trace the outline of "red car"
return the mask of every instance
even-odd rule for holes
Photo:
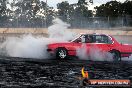
[[[112,36],[103,34],[81,34],[80,36],[73,40],[69,42],[65,42],[59,43],[48,44],[47,48],[48,53],[49,53],[53,56],[59,59],[65,59],[70,57],[68,56],[77,56],[77,49],[82,47],[82,46],[84,43],[86,47],[85,47],[87,51],[87,54],[89,54],[90,49],[96,49],[93,47],[96,47],[102,51],[103,52],[110,52],[112,55],[112,59],[118,61],[116,60],[121,60],[122,57],[129,57],[132,53],[132,45],[125,44],[121,44],[116,41]]]

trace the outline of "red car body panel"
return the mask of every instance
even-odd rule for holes
[[[104,51],[104,52],[108,52],[112,50],[116,50],[120,52],[121,55],[121,57],[129,57],[132,54],[132,45],[128,45],[128,44],[121,44],[115,40],[115,38],[111,36],[108,35],[104,35],[104,34],[90,34],[92,36],[94,35],[94,36],[105,36],[105,37],[108,37],[110,39],[111,43],[109,44],[108,43],[96,43],[94,42],[94,43],[80,43],[80,42],[75,42],[78,38],[75,39],[76,39],[70,42],[66,42],[66,43],[53,43],[53,44],[48,44],[48,46],[47,45],[48,48],[47,51],[52,54],[55,54],[56,53],[56,49],[58,49],[58,48],[65,48],[68,51],[68,55],[70,55],[70,56],[76,56],[77,54],[76,52],[77,52],[77,49],[81,48],[82,47],[82,44],[85,44],[85,47],[86,47],[88,53],[90,49],[99,48],[102,52]],[[84,35],[83,33],[82,35],[79,36],[81,36]],[[89,34],[85,34],[85,35],[89,35]]]

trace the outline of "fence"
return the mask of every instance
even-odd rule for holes
[[[71,25],[70,28],[107,28],[122,27],[132,27],[132,18],[130,17],[115,17],[117,18],[111,17],[92,17],[86,18],[82,17],[78,17],[74,18],[76,17],[66,18],[65,20],[62,18],[64,17],[58,17],[62,19],[63,19],[66,22]],[[47,18],[46,22],[44,19],[37,18],[39,19],[28,21],[30,20],[23,19],[25,18],[19,18],[21,19],[17,19],[13,21],[0,21],[0,27],[3,28],[1,27],[6,28],[45,28],[50,26],[51,24],[52,26],[52,21],[53,19],[48,20]]]
[[[70,21],[68,22],[71,24],[71,28],[106,28],[121,27],[131,27],[132,25],[132,18],[117,17],[117,18],[103,17],[94,17],[90,18],[77,18]]]

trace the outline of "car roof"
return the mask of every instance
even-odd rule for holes
[[[80,35],[102,35],[109,36],[107,34],[103,34],[95,33],[90,34],[86,33],[80,33]]]

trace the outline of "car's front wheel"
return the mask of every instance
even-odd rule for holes
[[[68,53],[66,49],[64,48],[58,48],[56,51],[56,59],[66,59],[68,57]]]

